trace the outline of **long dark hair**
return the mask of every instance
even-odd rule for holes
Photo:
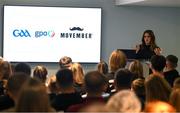
[[[150,47],[152,51],[156,48],[157,48],[157,45],[156,45],[154,32],[151,30],[145,30],[142,37],[142,47],[144,47],[146,45],[144,40],[144,36],[147,32],[151,37]]]

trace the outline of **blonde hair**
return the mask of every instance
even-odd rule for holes
[[[77,63],[73,63],[71,67],[71,69],[73,73],[73,78],[75,82],[75,83],[82,84],[84,83],[84,72],[82,67],[81,64]]]
[[[122,51],[118,50],[114,50],[111,54],[109,60],[110,71],[113,72],[117,71],[119,68],[124,68],[126,65],[126,56]]]
[[[33,72],[33,77],[35,77],[42,81],[44,84],[46,81],[48,72],[46,68],[47,67],[42,66],[38,65],[40,66],[36,66]]]
[[[122,90],[118,92],[111,97],[107,103],[107,107],[112,111],[110,112],[140,112],[141,110],[141,104],[139,100],[134,92],[129,90]]]
[[[129,70],[139,78],[139,77],[143,77],[143,67],[140,61],[136,60],[135,60],[131,62],[129,66]]]

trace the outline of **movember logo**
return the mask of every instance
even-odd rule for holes
[[[68,32],[60,33],[60,38],[78,38],[87,39],[91,39],[93,34],[92,33],[84,32],[83,33],[84,29],[84,28],[77,27],[73,27],[68,29],[72,32]]]
[[[75,30],[79,31],[83,31],[85,29],[78,27],[74,27],[69,29],[72,31],[77,31]]]

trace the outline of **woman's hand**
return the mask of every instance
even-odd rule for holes
[[[160,55],[162,53],[162,49],[160,48],[155,48],[154,51],[156,55]]]
[[[140,45],[136,45],[135,49],[136,51],[137,54],[140,49]]]

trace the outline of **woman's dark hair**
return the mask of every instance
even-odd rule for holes
[[[151,30],[145,30],[142,37],[142,47],[144,47],[146,45],[144,40],[144,36],[147,32],[149,34],[151,38],[150,47],[152,51],[157,47],[155,40],[155,36],[153,31]]]

